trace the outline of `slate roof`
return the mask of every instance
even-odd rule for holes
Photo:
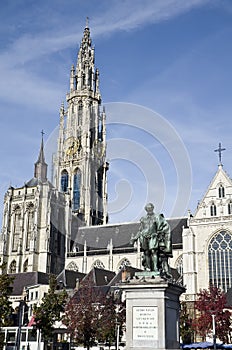
[[[24,184],[28,187],[34,187],[38,185],[40,182],[41,184],[41,180],[35,177],[32,178]],[[49,184],[50,188],[53,188],[54,187],[50,181],[46,180],[46,181],[42,183],[46,183],[45,182]]]
[[[134,249],[130,242],[131,237],[137,233],[139,229],[139,222],[135,222],[131,223],[111,224],[104,225],[85,227],[80,227],[76,232],[72,232],[72,238],[75,242],[75,245],[80,253],[83,252],[85,241],[87,245],[87,250],[93,254],[95,250],[97,254],[105,254],[108,249],[109,251],[111,239],[114,251],[115,252],[120,250],[127,251],[133,251]],[[182,247],[182,228],[187,226],[187,217],[183,217],[181,218],[177,218],[167,219],[171,227],[172,237],[173,249],[178,249]]]
[[[93,286],[101,286],[108,285],[110,281],[114,278],[115,274],[115,273],[109,270],[93,267],[89,273],[83,278],[82,283],[87,282],[87,283],[92,285]]]
[[[229,308],[232,308],[232,288],[228,289],[228,290],[226,294],[226,300],[227,304],[225,305]]]
[[[29,181],[24,184],[29,187],[33,187],[37,186],[39,181],[38,178],[33,177],[33,178],[29,180]]]
[[[182,232],[183,228],[187,228],[188,226],[188,218],[186,217],[183,217],[179,218],[174,218],[166,220],[169,222],[171,228],[172,238],[173,249],[179,249],[181,244],[182,247]]]
[[[77,271],[69,270],[65,270],[65,269],[57,276],[57,280],[58,286],[61,282],[66,289],[73,289],[76,287],[77,279],[80,281],[87,275],[85,274]]]
[[[13,289],[11,296],[22,295],[23,293],[24,287],[32,286],[34,285],[41,284],[48,285],[49,283],[49,275],[45,273],[39,272],[27,272],[23,273],[19,273],[9,274],[9,276],[14,276],[15,278],[12,285]]]

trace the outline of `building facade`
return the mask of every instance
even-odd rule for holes
[[[53,186],[48,180],[42,139],[38,160],[35,164],[34,177],[21,188],[10,187],[5,195],[2,232],[0,240],[0,258],[7,263],[8,273],[16,273],[36,271],[59,274],[64,268],[87,274],[94,266],[116,272],[126,265],[141,269],[142,253],[138,241],[133,246],[130,242],[131,237],[138,231],[139,223],[107,224],[107,174],[108,164],[106,160],[106,114],[101,105],[101,97],[99,87],[99,72],[95,67],[95,55],[90,36],[90,29],[86,26],[80,46],[76,67],[72,66],[70,76],[70,87],[67,97],[67,107],[62,104],[60,111],[59,133],[56,153],[53,164]],[[168,218],[172,234],[173,256],[170,260],[170,266],[179,272],[178,280],[183,282],[187,292],[183,296],[186,300],[193,301],[198,291],[213,284],[227,291],[231,288],[232,246],[232,181],[223,168],[220,155],[218,169],[201,201],[198,205],[195,213],[179,218]]]
[[[66,235],[67,229],[66,225],[68,212],[66,199],[63,193],[58,192],[47,178],[47,165],[45,162],[44,154],[43,137],[38,159],[34,168],[34,177],[19,188],[10,187],[5,194],[4,203],[2,230],[0,240],[0,254],[1,262],[7,262],[7,271],[10,273],[18,273],[39,271],[46,273],[58,273],[64,268],[65,262],[65,255]]]
[[[178,271],[180,280],[186,288],[183,298],[187,301],[193,302],[200,289],[208,289],[209,285],[214,285],[227,292],[232,288],[232,180],[223,168],[221,162],[207,190],[202,199],[198,204],[195,213],[189,213],[187,217],[167,219],[171,227],[172,237],[173,257],[169,259],[170,266]],[[76,236],[76,245],[75,249],[67,254],[66,263],[66,268],[87,273],[94,267],[99,267],[109,269],[116,271],[126,265],[142,269],[141,254],[139,242],[132,246],[130,242],[131,237],[139,230],[139,223],[124,223],[126,224],[100,226],[98,227],[84,227],[79,229]]]
[[[232,287],[232,198],[232,182],[230,177],[225,171],[220,162],[218,169],[202,199],[198,205],[194,215],[190,215],[189,220],[188,228],[183,229],[182,242],[183,240],[183,250],[182,254],[183,260],[183,283],[187,286],[186,299],[193,300],[197,292],[201,289],[207,288],[211,285],[215,285],[226,292]]]

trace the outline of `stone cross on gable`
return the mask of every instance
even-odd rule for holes
[[[214,150],[214,151],[219,153],[219,165],[222,165],[222,152],[227,149],[223,148],[222,147],[220,142],[219,145],[218,149]]]

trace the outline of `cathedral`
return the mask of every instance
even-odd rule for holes
[[[38,158],[34,166],[34,176],[20,188],[9,187],[4,198],[3,220],[0,241],[0,257],[7,265],[7,272],[13,274],[41,273],[46,274],[52,273],[58,275],[65,270],[86,274],[93,268],[99,268],[116,272],[127,266],[142,269],[142,254],[139,242],[131,243],[131,238],[138,230],[139,222],[116,224],[108,224],[107,203],[107,172],[109,165],[106,160],[106,124],[107,112],[102,105],[99,83],[99,71],[95,67],[95,54],[88,25],[86,25],[78,53],[76,65],[71,67],[69,91],[66,96],[66,105],[61,105],[59,116],[59,133],[57,143],[57,151],[53,158],[52,179],[48,179],[44,147],[43,132]],[[195,212],[182,217],[168,219],[171,229],[173,254],[169,262],[171,268],[177,272],[177,282],[182,283],[186,289],[183,298],[187,301],[194,301],[199,289],[208,288],[211,283],[221,288],[226,292],[232,287],[232,180],[224,169],[221,160],[222,145],[219,143],[219,164],[212,179]]]

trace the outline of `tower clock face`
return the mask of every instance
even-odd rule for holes
[[[65,142],[65,152],[67,156],[71,157],[75,155],[79,147],[79,140],[72,136],[72,137],[67,138]]]

